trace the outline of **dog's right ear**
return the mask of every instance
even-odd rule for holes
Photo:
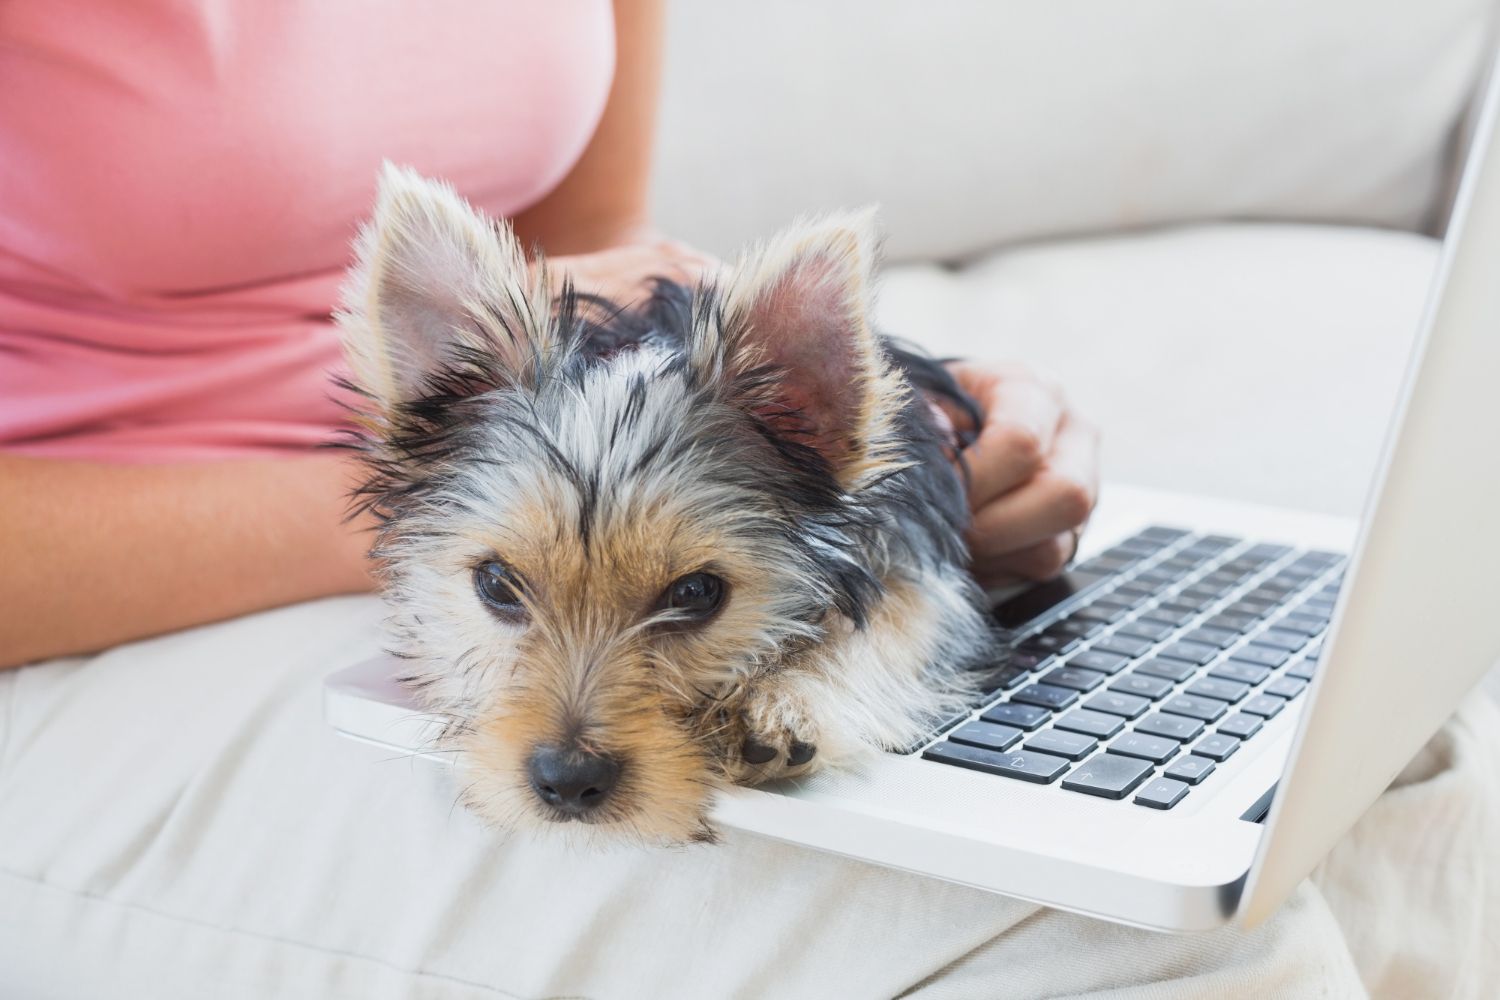
[[[543,266],[530,267],[508,224],[481,216],[449,186],[387,163],[382,170],[373,218],[363,228],[356,243],[356,261],[345,286],[339,322],[354,384],[372,400],[381,416],[424,395],[431,376],[481,357],[502,380],[520,379],[548,349],[551,329],[547,278]]]

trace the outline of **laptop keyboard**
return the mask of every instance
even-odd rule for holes
[[[941,727],[938,738],[921,751],[924,759],[1084,794],[1165,810],[1175,807],[1293,700],[1300,696],[1312,678],[1343,574],[1344,556],[1154,525],[1063,574],[999,605],[993,614],[1007,636],[1004,654],[983,675],[984,703]]]

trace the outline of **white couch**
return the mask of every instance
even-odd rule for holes
[[[666,228],[723,253],[804,211],[870,201],[885,204],[891,262],[880,308],[886,325],[941,352],[1025,357],[1056,370],[1105,428],[1110,478],[1351,514],[1356,508],[1431,268],[1460,133],[1494,11],[1482,0],[1261,1],[1143,0],[1124,6],[1083,0],[712,4],[679,1],[673,12],[657,199]],[[1476,709],[1445,732],[1414,784],[1385,798],[1324,873],[1261,930],[1172,939],[1052,913],[1009,900],[739,835],[719,848],[590,856],[494,837],[456,810],[445,776],[337,739],[319,721],[320,677],[378,647],[378,605],[356,597],[294,607],[0,676],[0,997],[633,997],[1024,996],[1114,989],[1117,996],[1304,995],[1481,996],[1495,979],[1482,900],[1500,898],[1488,837],[1498,829],[1491,717]],[[1437,802],[1466,804],[1441,814],[1442,852],[1395,855],[1382,835],[1393,812],[1432,817]],[[1392,859],[1430,862],[1401,900],[1362,900],[1361,874]]]

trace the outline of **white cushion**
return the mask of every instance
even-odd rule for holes
[[[1163,231],[1141,236],[1072,241],[999,252],[960,269],[913,265],[889,268],[879,289],[878,314],[884,330],[921,342],[938,355],[1021,359],[1058,375],[1078,405],[1104,429],[1105,478],[1182,491],[1350,515],[1358,513],[1379,452],[1436,261],[1436,241],[1406,233],[1318,226],[1218,225]]]
[[[1142,0],[1120,5],[1082,0],[946,0],[934,4],[900,0],[764,0],[754,4],[672,3],[655,197],[665,230],[724,255],[786,223],[796,214],[878,202],[886,209],[896,259],[951,259],[1021,239],[1227,217],[1338,221],[1415,229],[1427,224],[1445,186],[1449,136],[1474,87],[1494,10],[1493,0],[1266,0],[1260,3]]]

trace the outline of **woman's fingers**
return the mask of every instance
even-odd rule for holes
[[[1068,531],[1022,549],[985,559],[976,558],[971,567],[974,576],[984,586],[993,588],[1025,581],[1036,581],[1049,579],[1057,575],[1068,564],[1074,553],[1076,536],[1073,531]]]
[[[1032,479],[1040,472],[1054,448],[1058,431],[1066,412],[1066,404],[1057,388],[1024,369],[986,368],[965,365],[953,368],[961,386],[974,397],[985,417],[977,437],[964,454],[970,473],[969,497],[971,509],[978,510]]]
[[[719,264],[714,258],[676,241],[660,240],[623,245],[594,253],[555,257],[547,261],[554,291],[560,288],[566,277],[579,291],[606,297],[627,305],[650,291],[653,280],[664,278],[682,284],[692,284]]]
[[[1000,496],[976,512],[968,537],[977,575],[984,579],[1008,574],[1037,580],[1055,574],[1073,553],[1074,532],[1082,528],[1097,501],[1099,485],[1098,463],[1099,437],[1095,427],[1081,419],[1070,415],[1057,430],[1051,454],[1046,457],[1045,467],[1023,485]]]

